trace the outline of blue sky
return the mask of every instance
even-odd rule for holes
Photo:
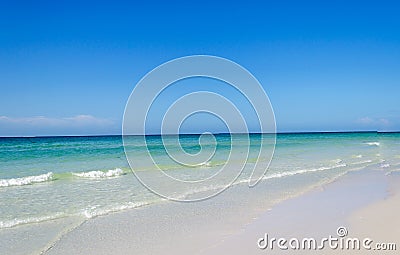
[[[278,131],[299,131],[400,130],[400,5],[394,1],[331,1],[269,1],[233,3],[229,1],[207,1],[172,3],[153,1],[149,3],[89,1],[82,3],[71,1],[0,1],[0,136],[120,134],[123,110],[129,95],[137,82],[148,72],[163,62],[179,57],[195,54],[205,54],[221,56],[232,60],[247,68],[261,83],[270,97],[276,116]]]

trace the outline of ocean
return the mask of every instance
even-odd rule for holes
[[[174,203],[155,194],[141,184],[132,172],[125,155],[122,136],[90,136],[86,137],[52,137],[0,138],[0,229],[9,229],[24,225],[45,223],[52,220],[73,218],[85,222],[95,217],[131,209],[147,207],[162,203]],[[269,168],[255,190],[254,196],[266,196],[256,192],[264,187],[274,187],[268,189],[268,196],[262,199],[274,202],[280,201],[314,187],[334,180],[345,173],[370,167],[387,172],[400,171],[400,133],[384,133],[367,132],[363,133],[309,133],[277,134],[275,152]],[[231,135],[218,133],[213,139],[205,140],[199,145],[199,135],[179,135],[180,146],[173,145],[168,148],[169,152],[182,148],[187,152],[195,155],[202,150],[207,151],[215,150],[212,157],[202,163],[189,166],[175,163],[167,156],[164,144],[174,140],[174,136],[146,136],[147,148],[136,144],[137,137],[129,137],[128,142],[130,161],[135,164],[135,171],[150,175],[155,169],[150,165],[141,164],[148,149],[154,159],[154,163],[172,177],[189,181],[213,176],[226,162],[226,158],[229,154]],[[251,166],[257,162],[257,145],[264,136],[260,134],[250,134],[250,147],[243,141],[243,152],[249,149],[249,156],[246,164]],[[219,188],[219,182],[215,181],[200,189],[179,191],[181,198],[189,198],[208,191]],[[246,185],[250,174],[246,167],[230,188]],[[236,135],[236,139],[247,139],[245,135]],[[233,160],[241,161],[238,153]],[[161,178],[158,185],[163,185]]]

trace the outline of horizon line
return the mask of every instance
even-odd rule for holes
[[[217,135],[240,134],[274,134],[278,135],[283,134],[329,134],[352,133],[383,133],[381,134],[390,133],[400,133],[400,131],[379,131],[372,130],[368,131],[296,131],[290,132],[292,131],[287,131],[272,133],[264,133],[258,132],[240,133],[218,132],[213,133],[209,131],[209,134]],[[0,136],[0,138],[46,138],[67,137],[98,137],[129,136],[143,136],[138,134],[125,135],[121,134],[99,134],[97,135],[49,135],[27,136]],[[200,135],[203,133],[183,133],[177,134],[169,133],[167,134],[145,134],[144,136],[162,136],[162,135],[166,136],[173,135]]]

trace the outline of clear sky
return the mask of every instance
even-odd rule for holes
[[[244,1],[238,4],[231,1],[189,1],[178,2],[162,1],[133,2],[75,1],[0,1],[0,136],[119,134],[124,107],[129,95],[137,82],[149,71],[165,61],[192,54],[208,54],[228,58],[245,67],[257,77],[270,97],[276,116],[278,131],[301,131],[400,130],[400,4],[396,1]]]

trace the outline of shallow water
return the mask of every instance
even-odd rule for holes
[[[102,136],[98,137],[52,137],[30,138],[0,138],[0,228],[9,228],[57,219],[74,218],[86,220],[96,216],[159,203],[165,200],[146,189],[133,175],[126,159],[121,136]],[[261,192],[262,196],[268,196],[267,200],[280,200],[310,187],[330,181],[347,172],[374,165],[384,171],[397,171],[400,166],[400,133],[312,133],[308,134],[277,134],[275,153],[270,166],[257,190],[269,185],[268,194]],[[227,161],[231,147],[231,135],[221,134],[212,139],[205,139],[199,144],[199,135],[184,135],[179,137],[182,147],[185,151],[194,155],[202,151],[211,155],[211,159],[197,161],[190,167],[176,163],[167,155],[162,140],[172,152],[181,148],[175,146],[173,136],[146,136],[148,148],[157,166],[173,177],[186,180],[196,180],[213,176]],[[258,146],[263,136],[254,133],[250,137],[250,148],[246,144],[246,136],[235,135],[239,142],[239,153],[233,155],[232,161],[242,162],[248,148],[250,149],[245,169],[233,185],[247,185],[251,167],[257,160]],[[131,137],[125,143],[137,170],[151,178],[154,167],[142,163],[147,153],[146,147],[140,146],[135,137]],[[224,184],[222,178],[204,186],[191,190],[179,190],[181,196],[187,198],[195,197],[202,193],[215,189]],[[163,185],[161,179],[159,185]]]

